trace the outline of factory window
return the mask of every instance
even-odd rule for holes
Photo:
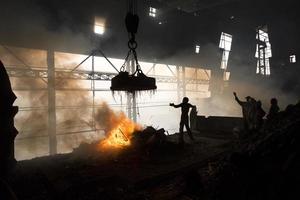
[[[271,74],[270,67],[270,59],[272,56],[271,44],[269,40],[269,36],[266,27],[262,28],[257,30],[256,38],[257,42],[256,49],[255,57],[257,58],[257,66],[256,73],[258,74],[265,75],[269,75]]]
[[[296,63],[296,55],[291,55],[290,58],[290,63]]]
[[[200,50],[200,46],[198,45],[196,45],[195,48],[195,53],[199,54]]]
[[[221,69],[227,69],[227,67],[229,56],[229,51],[225,51],[225,49],[223,52],[221,64]]]
[[[223,80],[225,81],[229,81],[230,77],[230,72],[226,72],[226,70],[223,75]]]
[[[232,39],[232,35],[222,32],[221,35],[220,41],[219,48],[223,49],[223,52],[221,64],[221,69],[225,69],[226,71],[229,57],[229,54],[231,49]]]
[[[154,17],[156,17],[156,13],[157,9],[152,7],[150,7],[149,10],[149,16]]]
[[[224,51],[229,51],[231,50],[232,36],[232,35],[222,32],[220,40],[219,48],[226,50]]]
[[[98,34],[103,35],[105,31],[105,21],[104,19],[99,17],[95,17],[94,29],[94,33]]]

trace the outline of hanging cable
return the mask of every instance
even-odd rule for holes
[[[129,49],[126,56],[125,60],[122,66],[121,66],[119,74],[112,79],[111,84],[111,91],[124,91],[134,93],[138,91],[153,90],[157,90],[156,82],[155,78],[148,77],[143,73],[139,63],[137,54],[136,49],[138,45],[135,39],[135,36],[137,32],[139,24],[139,18],[137,14],[137,0],[127,0],[127,13],[125,19],[125,23],[128,34],[129,39],[127,44]],[[130,73],[125,70],[125,66],[132,57],[133,62],[132,65],[134,69]]]

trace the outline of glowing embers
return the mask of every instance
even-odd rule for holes
[[[153,90],[157,89],[155,78],[149,77],[147,77],[144,73],[140,72],[137,72],[135,76],[135,74],[131,75],[130,76],[128,72],[121,72],[111,80],[111,88],[109,88],[113,91],[124,91],[131,92],[149,90]]]

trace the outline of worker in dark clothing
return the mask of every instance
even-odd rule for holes
[[[262,107],[262,105],[261,101],[257,101],[256,116],[256,129],[259,130],[262,128],[264,122],[263,118],[265,115],[266,114]]]
[[[246,99],[246,101],[241,101],[237,96],[236,92],[233,92],[235,99],[240,106],[242,107],[242,111],[244,123],[244,127],[246,131],[251,130],[253,129],[255,125],[256,111],[256,100],[249,96],[245,97]]]
[[[179,143],[182,144],[184,143],[183,134],[183,129],[185,125],[188,134],[191,140],[194,141],[194,138],[192,134],[191,130],[189,126],[189,112],[190,108],[197,107],[188,103],[189,99],[186,97],[184,97],[181,104],[175,105],[174,103],[170,103],[170,106],[174,106],[172,107],[177,108],[181,107],[181,112],[182,110],[181,116],[179,132]]]
[[[280,109],[278,105],[278,102],[276,98],[272,98],[270,102],[271,104],[271,108],[270,106],[269,112],[267,116],[267,120],[271,120],[274,119],[274,118],[278,113]]]
[[[16,136],[18,132],[14,126],[14,117],[18,111],[18,106],[13,106],[14,102],[17,98],[12,89],[9,77],[7,73],[6,69],[0,59],[0,178],[7,175],[8,171],[10,171],[16,164],[16,160],[14,156],[14,141]]]

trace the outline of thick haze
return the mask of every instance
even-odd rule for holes
[[[289,7],[281,7],[268,8],[265,15],[260,18],[256,15],[262,7],[256,10],[251,7],[251,3],[234,5],[224,5],[202,10],[196,14],[162,6],[158,17],[153,19],[148,16],[148,1],[144,1],[145,7],[140,3],[139,13],[141,20],[137,36],[138,46],[137,52],[140,59],[145,61],[211,69],[214,77],[219,73],[222,51],[218,48],[221,31],[233,34],[233,42],[228,64],[228,71],[232,72],[228,87],[220,89],[221,85],[214,87],[214,78],[211,82],[210,89],[213,95],[210,99],[193,100],[191,103],[198,105],[199,115],[241,116],[241,110],[239,106],[234,100],[232,92],[236,91],[241,99],[249,95],[263,102],[263,107],[267,111],[269,107],[269,99],[277,97],[282,111],[288,104],[295,103],[300,99],[299,64],[290,65],[288,61],[289,55],[294,54],[299,55],[299,31],[297,27],[300,18],[292,12]],[[124,58],[127,52],[127,35],[124,23],[124,17],[126,13],[126,1],[113,1],[55,0],[51,1],[35,0],[1,1],[0,25],[0,45],[60,51],[82,54],[89,54],[95,47],[100,46],[109,57]],[[47,134],[47,93],[43,91],[18,91],[19,97],[17,102],[24,107],[36,106],[40,108],[32,112],[18,113],[19,124],[18,128],[22,131],[33,136]],[[140,119],[156,127],[166,128],[175,132],[178,128],[178,120],[175,116],[171,123],[169,114],[179,116],[180,112],[167,107],[169,100],[178,103],[175,95],[163,94],[157,94],[152,98],[158,101],[163,101],[163,107],[153,108],[141,108]],[[255,73],[256,69],[255,48],[255,27],[264,24],[268,24],[273,54],[271,62],[271,78],[260,78]],[[69,132],[76,131],[81,127],[73,127],[77,125],[88,127],[92,122],[90,118],[91,109],[82,108],[75,111],[61,108],[57,113],[58,124],[59,128]],[[91,106],[91,93],[68,91],[58,91],[57,96],[57,106]],[[28,155],[45,155],[48,151],[48,137],[38,140],[24,142],[18,146],[20,157],[24,158]],[[61,152],[71,149],[82,141],[90,141],[97,137],[93,135],[78,134],[69,136],[59,136],[59,146]],[[94,15],[107,19],[107,28],[104,36],[96,36],[93,32]],[[13,86],[25,86],[30,89],[46,86],[39,80],[19,80],[13,79]],[[66,87],[80,88],[85,84],[74,81],[61,83]],[[99,101],[105,101],[108,94],[97,96]],[[200,45],[200,54],[194,54],[195,45]],[[37,59],[38,56],[31,56],[26,62]],[[109,104],[116,103],[108,97]],[[245,5],[249,6],[249,10],[243,9]],[[262,6],[268,5],[266,0]],[[5,59],[2,53],[0,59]]]

